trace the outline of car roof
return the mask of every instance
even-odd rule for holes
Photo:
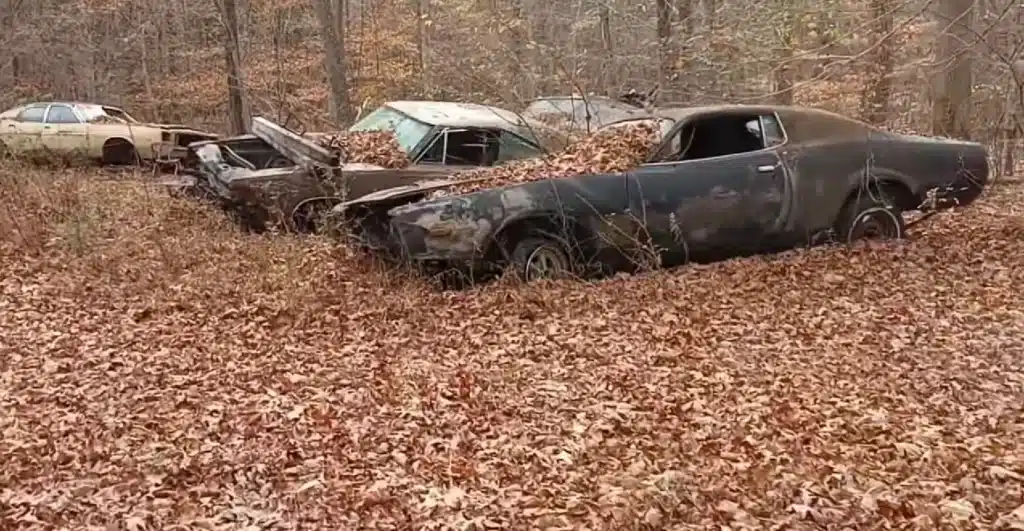
[[[120,106],[97,103],[76,101],[67,101],[55,100],[53,101],[40,101],[30,102],[19,105],[19,107],[24,107],[36,105],[45,105],[60,104],[78,107],[105,107],[123,110]]]
[[[521,135],[523,127],[527,127],[527,122],[516,113],[503,108],[486,105],[471,103],[404,100],[387,102],[386,105],[406,114],[415,119],[433,125],[455,127],[487,127],[500,129]]]
[[[634,106],[614,98],[604,95],[586,95],[586,96],[575,94],[577,95],[556,95],[540,96],[532,99],[529,103],[547,101],[561,100],[584,101],[606,104],[611,104],[619,106],[634,107]]]
[[[648,111],[641,112],[619,121],[630,121],[648,118],[666,118],[676,121],[693,116],[718,112],[785,113],[807,114],[850,122],[860,122],[852,118],[819,108],[790,105],[728,104],[719,104],[717,105],[693,106],[661,106]]]

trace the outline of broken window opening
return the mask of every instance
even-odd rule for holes
[[[124,111],[120,109],[112,107],[101,107],[101,109],[107,116],[121,121],[125,123],[139,123],[134,118]]]
[[[667,154],[659,158],[659,162],[677,162],[704,159],[757,151],[779,145],[785,142],[785,137],[774,115],[746,114],[728,114],[693,118],[681,128],[666,150]]]
[[[447,129],[435,138],[431,145],[426,149],[418,163],[433,164],[479,166],[491,166],[495,164],[499,156],[500,143],[498,134],[493,131],[474,129]]]

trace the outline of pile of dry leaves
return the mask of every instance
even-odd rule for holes
[[[581,175],[629,171],[643,162],[650,152],[656,139],[656,129],[652,124],[641,123],[595,132],[567,146],[560,151],[541,158],[519,160],[498,166],[483,168],[457,174],[457,179],[468,181],[438,192],[437,195],[452,195],[468,193],[488,188],[552,178],[563,178]]]
[[[337,151],[343,163],[356,163],[371,164],[387,168],[398,169],[405,168],[411,163],[407,154],[398,142],[396,136],[391,131],[352,131],[323,134],[316,136],[317,143],[328,150]]]
[[[325,239],[239,233],[222,215],[195,202],[173,199],[141,182],[107,182],[101,173],[0,168],[0,529],[254,530],[363,529],[643,529],[1023,529],[1024,508],[1024,187],[997,188],[965,212],[937,216],[904,243],[809,250],[588,283],[560,282],[515,287],[502,284],[445,294],[358,261]]]

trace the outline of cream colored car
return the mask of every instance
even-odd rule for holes
[[[51,152],[57,155],[77,155],[99,160],[106,164],[129,164],[141,161],[168,162],[179,159],[187,152],[186,147],[190,142],[215,139],[218,135],[178,125],[140,123],[120,108],[90,103],[72,102],[38,102],[18,106],[0,113],[0,152],[6,151],[14,155],[31,152]]]

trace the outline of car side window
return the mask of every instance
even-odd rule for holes
[[[749,114],[745,113],[723,112],[690,118],[677,130],[678,144],[673,137],[670,144],[664,147],[656,160],[660,162],[680,162],[726,156],[762,150],[765,146],[765,132],[762,126],[761,115],[754,113]]]
[[[46,123],[57,124],[67,124],[80,123],[80,121],[76,115],[70,107],[65,105],[51,105],[46,116]]]
[[[761,128],[766,146],[771,147],[785,143],[785,135],[777,118],[774,114],[766,114],[761,117]]]
[[[453,165],[484,166],[489,166],[493,165],[497,157],[499,139],[498,134],[493,131],[480,129],[447,129],[436,137],[419,160],[420,163]]]
[[[17,120],[21,122],[36,123],[42,123],[46,109],[46,105],[35,105],[26,108],[19,113]]]
[[[498,152],[495,160],[495,164],[499,164],[510,161],[537,157],[541,152],[534,146],[526,142],[517,136],[506,131],[500,133],[498,145]]]

